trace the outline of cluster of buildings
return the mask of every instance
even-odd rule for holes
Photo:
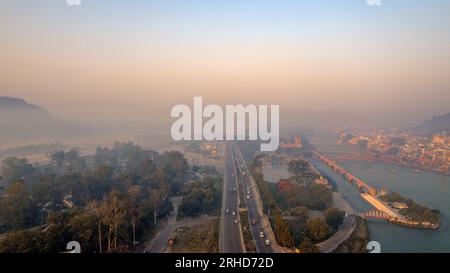
[[[280,148],[302,148],[303,146],[301,137],[295,136],[297,137],[288,138],[282,141],[279,145]]]
[[[276,187],[277,192],[290,191],[294,189],[298,186],[298,184],[287,179],[281,179],[277,182]],[[332,185],[331,184],[327,179],[322,176],[314,180],[315,185],[316,184],[322,185],[330,189],[332,189]]]
[[[322,176],[320,176],[320,177],[314,180],[314,183],[325,186],[326,187],[330,189],[332,189],[332,186],[328,180],[329,179],[327,179]]]
[[[214,142],[204,142],[202,145],[202,150],[207,152],[208,153],[212,156],[216,156],[218,152],[218,142],[216,141],[212,141]]]
[[[340,133],[340,138],[341,142],[360,146],[368,149],[371,153],[379,158],[388,160],[407,165],[417,169],[422,169],[441,172],[442,173],[450,173],[450,136],[444,133],[438,134],[431,137],[425,137],[417,136],[409,132],[404,132],[392,131],[388,132],[379,130],[368,132],[345,131]]]

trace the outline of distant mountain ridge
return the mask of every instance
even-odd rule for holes
[[[47,110],[38,106],[29,103],[23,99],[3,96],[0,96],[0,141],[5,141],[25,140],[46,137],[57,137],[64,136],[86,134],[88,128],[80,124],[74,122],[61,120],[52,116]]]
[[[413,128],[413,131],[417,132],[417,133],[429,135],[434,134],[440,133],[444,131],[445,131],[450,134],[450,113],[448,113],[443,115],[437,116],[435,116],[421,124],[420,125]]]
[[[39,107],[28,103],[23,99],[19,98],[8,97],[4,96],[0,96],[0,106],[1,108],[8,107],[23,107],[38,108],[43,109]]]
[[[30,104],[23,99],[19,98],[15,98],[3,96],[0,96],[0,114],[2,111],[4,112],[8,111],[27,112],[31,114],[36,114],[44,116],[51,119],[51,115],[44,109],[38,106],[31,104]]]

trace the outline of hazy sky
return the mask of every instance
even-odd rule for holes
[[[383,0],[380,7],[368,6],[365,0],[294,0],[290,1],[236,0],[162,0],[158,1],[138,0],[82,0],[82,7],[69,7],[64,0],[0,0],[0,95],[20,97],[44,107],[56,116],[79,120],[147,122],[160,126],[170,121],[170,108],[175,104],[192,104],[193,95],[203,96],[206,103],[231,104],[281,104],[281,119],[308,127],[313,122],[322,122],[346,116],[348,124],[360,124],[367,120],[374,124],[407,124],[450,111],[450,0]]]

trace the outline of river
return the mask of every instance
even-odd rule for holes
[[[343,161],[338,164],[377,189],[383,188],[400,193],[427,207],[440,210],[443,217],[443,221],[440,230],[423,230],[407,228],[385,222],[371,220],[367,221],[372,240],[378,241],[381,245],[381,252],[397,252],[404,253],[427,252],[450,252],[450,232],[448,220],[450,216],[450,176],[443,176],[435,173],[423,172],[417,173],[411,169],[395,165],[378,162],[356,161]],[[354,208],[358,213],[374,209],[360,197],[358,189],[322,163],[315,160],[311,162],[318,167],[320,171],[325,173],[335,181],[337,188]],[[330,141],[322,142],[318,139],[311,139],[312,144],[323,154],[332,158],[332,154],[341,149],[354,149],[351,147],[330,145]],[[276,165],[265,170],[265,178],[270,181],[276,182],[279,177],[287,176],[287,165]]]

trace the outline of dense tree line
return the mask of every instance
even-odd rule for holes
[[[306,234],[307,236],[312,242],[317,243],[325,240],[328,236],[330,231],[329,227],[324,220],[323,220],[319,218],[315,218],[308,220],[308,221],[306,225]]]
[[[391,203],[398,202],[407,204],[407,208],[400,209],[400,213],[405,216],[414,221],[427,221],[431,223],[439,223],[440,219],[439,218],[440,212],[437,210],[433,210],[416,203],[412,200],[408,198],[404,197],[398,193],[394,192],[390,192],[380,197],[380,199],[386,202]]]
[[[202,180],[192,182],[186,185],[182,191],[183,195],[183,199],[180,207],[180,211],[182,215],[191,216],[195,216],[201,214],[206,214],[211,213],[220,207],[220,199],[221,201],[220,193],[218,189],[219,184],[221,179],[219,178],[206,177]]]
[[[121,251],[132,245],[156,224],[157,218],[168,213],[172,209],[168,197],[179,192],[183,186],[183,177],[189,165],[181,152],[167,152],[160,154],[153,151],[147,151],[132,143],[115,143],[112,149],[99,147],[93,156],[81,157],[77,150],[59,151],[49,154],[51,164],[47,166],[33,166],[24,159],[10,158],[2,162],[3,179],[6,183],[5,193],[0,196],[0,232],[11,232],[0,243],[0,252],[53,252],[62,251],[68,241],[76,240],[82,243],[83,251],[92,252],[110,252]]]
[[[307,207],[308,209],[319,210],[324,210],[330,207],[332,203],[332,194],[330,190],[326,187],[322,185],[316,184],[311,184],[307,185],[299,185],[293,189],[289,191],[283,191],[279,193],[284,204],[289,208],[301,206]]]
[[[338,229],[340,225],[342,225],[345,216],[345,212],[340,210],[336,208],[330,208],[325,211],[325,218],[327,225],[331,227],[332,229],[336,230]]]
[[[302,158],[298,158],[300,159],[295,159],[290,161],[288,164],[289,180],[294,181],[299,184],[303,184],[304,185],[313,183],[315,179],[319,178],[321,176],[320,175],[313,171],[311,164],[306,160]]]
[[[288,164],[288,169],[290,176],[297,176],[301,175],[301,174],[309,171],[310,169],[310,167],[309,162],[303,159],[297,159],[295,160],[291,160]]]
[[[291,248],[294,247],[294,241],[293,236],[288,223],[282,217],[281,211],[277,208],[274,208],[273,212],[274,232],[278,243],[283,246]]]

